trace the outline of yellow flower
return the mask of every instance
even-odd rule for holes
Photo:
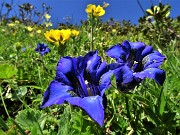
[[[25,28],[30,32],[34,29],[33,28],[29,26]]]
[[[78,36],[79,35],[79,31],[75,30],[70,31],[72,32],[72,36]]]
[[[50,15],[46,13],[44,16],[45,16],[46,20],[48,20],[52,17]]]
[[[93,16],[98,17],[103,16],[105,14],[105,10],[103,9],[104,8],[99,5],[96,7],[96,5],[90,4],[89,4],[86,9],[86,13],[87,12],[89,16]]]
[[[86,11],[89,15],[93,14],[94,10],[95,12],[96,6],[92,4],[89,4],[86,9]]]
[[[60,29],[60,43],[63,44],[68,40],[69,40],[69,39],[71,35],[71,30],[70,29],[64,30],[66,29],[62,29],[61,31]]]
[[[45,32],[44,35],[48,41],[58,44],[59,44],[60,36],[60,30],[55,30],[51,29],[53,30],[47,31]]]
[[[160,7],[156,6],[154,6],[152,11],[152,9],[147,9],[146,12],[151,15],[153,16],[159,13],[160,9]]]
[[[11,23],[9,23],[8,25],[9,27],[13,27],[17,24]]]
[[[112,29],[112,32],[115,33],[116,31],[116,29]]]
[[[20,23],[17,19],[15,22],[15,24],[19,24]]]
[[[46,24],[45,22],[46,27],[52,26],[52,23],[51,22],[47,22]]]
[[[41,33],[41,30],[39,30],[35,31],[39,34]]]
[[[49,31],[46,31],[46,33],[44,33],[44,35],[48,41],[52,42],[58,45],[63,44],[68,40],[69,40],[69,39],[71,35],[71,30],[70,29],[64,30],[66,29],[58,30],[53,30],[53,29]]]
[[[166,18],[170,15],[170,11],[166,13],[165,16]]]
[[[154,6],[154,10],[155,14],[158,14],[160,10],[160,7],[158,6]]]
[[[103,16],[105,14],[105,10],[99,5],[98,5],[94,13],[93,14],[93,15],[98,17],[99,16]]]
[[[146,10],[146,11],[148,14],[149,15],[156,17],[156,16],[159,17],[161,16],[162,18],[165,17],[167,18],[169,16],[170,12],[170,11],[171,10],[167,9],[167,5],[163,6],[165,7],[159,6],[154,6],[153,8],[149,9]]]

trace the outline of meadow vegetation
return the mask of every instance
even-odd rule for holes
[[[61,39],[52,38],[50,39],[46,38],[52,33],[48,33],[53,27],[49,13],[50,8],[43,4],[41,8],[44,8],[43,13],[39,13],[34,6],[28,3],[19,6],[19,17],[9,17],[8,14],[11,10],[11,4],[3,3],[7,9],[7,13],[0,15],[0,109],[0,135],[19,135],[17,134],[42,135],[96,135],[107,134],[111,135],[128,134],[150,135],[154,134],[165,135],[174,135],[180,133],[180,91],[180,16],[175,18],[169,17],[170,9],[170,5],[164,5],[160,3],[157,7],[151,7],[144,16],[140,17],[137,25],[133,24],[129,21],[125,21],[120,22],[111,18],[104,23],[101,18],[103,14],[96,14],[81,22],[81,25],[76,26],[69,23],[59,24],[58,30],[75,30],[75,35],[67,37],[67,31],[61,35]],[[76,57],[85,55],[91,50],[97,50],[100,57],[108,63],[114,62],[114,60],[108,57],[105,52],[110,47],[119,43],[121,44],[125,40],[132,42],[141,41],[162,53],[166,58],[165,62],[160,66],[166,73],[166,79],[162,86],[157,84],[154,80],[147,78],[132,90],[126,92],[122,92],[111,86],[105,93],[107,97],[107,106],[105,110],[105,117],[103,127],[99,126],[95,121],[88,116],[86,112],[76,106],[72,106],[67,103],[60,105],[55,105],[41,109],[44,93],[56,74],[56,67],[60,57],[67,56]],[[46,44],[50,50],[46,53],[40,54],[36,50],[38,44]],[[113,76],[111,79],[113,86],[117,85]],[[38,20],[32,21],[33,16]],[[104,5],[104,10],[107,6],[109,5]],[[96,112],[96,108],[92,108]]]

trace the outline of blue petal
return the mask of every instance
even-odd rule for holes
[[[66,56],[67,57],[62,57],[59,61],[57,65],[57,69],[56,67],[57,72],[61,72],[66,75],[66,74],[70,73],[74,73],[75,75],[75,71],[74,66],[76,63],[74,63],[73,58]]]
[[[111,76],[113,75],[114,71],[115,70],[111,70],[109,71],[104,74],[103,75],[101,78],[101,79],[100,83],[101,81],[100,86],[100,95],[103,96],[106,89],[107,90],[111,85]]]
[[[121,67],[114,72],[114,73],[116,77],[116,81],[119,83],[125,83],[123,84],[131,82],[133,79],[133,73],[131,69],[127,66],[123,66]]]
[[[84,73],[85,65],[85,61],[84,57],[80,56],[78,57],[77,58],[77,67],[76,68],[79,73],[79,74],[83,74]]]
[[[84,67],[83,65],[82,67],[81,59],[83,62],[83,58],[82,57],[78,57],[78,59],[76,58],[72,58],[67,56],[65,57],[64,57],[60,59],[58,64],[57,67],[56,76],[57,76],[62,73],[67,77],[70,82],[72,87],[76,90],[78,89],[80,91],[76,91],[76,94],[81,94],[78,96],[87,96],[88,94],[86,86],[84,80],[83,75],[83,71],[84,73],[83,69],[78,69],[76,68]]]
[[[138,60],[135,60],[139,62],[140,61],[147,55],[151,53],[152,53],[153,49],[152,46],[146,46],[142,52],[141,55]]]
[[[77,75],[78,83],[76,82],[72,82],[72,81],[70,82],[74,84],[76,88],[74,89],[78,89],[79,97],[80,96],[85,97],[83,96],[88,96],[88,93],[84,78],[82,75],[79,75],[78,77]],[[78,88],[78,87],[79,87],[80,88]]]
[[[158,52],[156,51],[148,55],[143,58],[142,63],[144,65],[144,69],[149,68],[156,68],[160,66],[164,61],[164,60],[167,58]]]
[[[121,45],[119,44],[118,44],[114,46],[113,46],[106,51],[106,53],[109,57],[116,58],[119,62],[122,61],[120,62],[126,61],[129,56],[130,52],[130,46],[128,41],[124,41]]]
[[[96,76],[97,68],[98,70],[100,63],[101,65],[101,57],[97,55],[97,51],[92,52],[88,53],[85,57],[86,65],[87,63],[86,68],[86,70],[85,70],[87,74],[86,73],[86,78],[88,81],[92,81],[92,82],[96,83]]]
[[[101,76],[108,71],[108,66],[107,68],[106,62],[102,62],[98,69],[96,73],[96,82],[99,83]]]
[[[46,53],[50,52],[50,50],[51,49],[47,48],[45,50]]]
[[[120,67],[125,65],[125,63],[112,63],[108,65],[108,69],[110,70],[114,70]]]
[[[85,110],[90,117],[98,123],[101,127],[103,126],[104,118],[104,111],[103,100],[101,96],[92,96],[90,97],[86,97],[82,98],[78,97],[67,98],[66,101],[70,103],[71,105],[75,105],[80,107]]]
[[[66,98],[71,97],[70,93],[67,92],[74,89],[71,89],[73,88],[67,85],[64,85],[64,84],[57,81],[52,81],[48,88],[45,92],[44,94],[44,98],[41,108],[42,108],[53,105],[54,104],[62,104]]]
[[[163,85],[164,82],[166,77],[165,72],[164,70],[157,68],[149,68],[145,70],[140,72],[134,73],[134,76],[140,78],[140,79],[151,78],[155,80],[158,84]]]
[[[65,84],[71,86],[71,82],[69,80],[63,73],[59,71],[60,72],[56,72],[56,75],[55,80],[57,80],[57,81]]]
[[[129,42],[131,47],[131,51],[132,53],[135,52],[135,61],[139,61],[140,58],[142,53],[146,46],[143,42]]]
[[[93,56],[98,54],[98,51],[96,49],[95,51],[91,51],[89,52],[84,56],[85,60],[89,60],[89,58],[93,57]]]
[[[122,49],[120,46],[120,44],[116,44],[118,45],[115,45],[111,47],[107,50],[106,49],[106,54],[110,57],[114,58],[118,58],[122,55],[120,53]]]

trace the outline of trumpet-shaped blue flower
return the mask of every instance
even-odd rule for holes
[[[130,89],[132,89],[137,85],[144,79],[147,78],[151,78],[155,80],[158,84],[162,85],[165,79],[165,71],[161,69],[159,69],[159,66],[163,63],[166,58],[159,52],[155,50],[153,50],[152,46],[148,46],[146,45],[142,42],[133,42],[125,41],[121,44],[118,44],[113,46],[106,51],[106,54],[111,57],[116,59],[118,68],[115,68],[114,71],[116,78],[117,87],[123,92],[127,91]]]
[[[35,51],[40,53],[41,55],[42,56],[50,52],[50,50],[47,46],[46,44],[42,44],[41,43],[37,44],[37,47],[35,49]]]
[[[88,53],[83,57],[72,58],[67,56],[60,59],[57,65],[56,72],[56,76],[54,80],[52,81],[47,89],[44,94],[44,99],[41,108],[42,108],[56,104],[60,105],[66,101],[70,103],[71,105],[75,105],[80,107],[87,112],[88,115],[93,119],[101,126],[103,125],[104,115],[104,111],[106,104],[106,98],[104,93],[106,89],[110,86],[110,77],[112,73],[110,70],[108,73],[108,67],[105,62],[101,62],[101,59],[99,55],[98,57],[97,51],[93,51]]]

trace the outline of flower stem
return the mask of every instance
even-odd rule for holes
[[[9,118],[10,118],[10,116],[6,107],[6,105],[4,101],[4,99],[2,93],[2,88],[0,86],[0,94],[3,105],[6,113]]]
[[[127,112],[127,116],[129,119],[129,121],[131,121],[131,117],[130,113],[129,108],[128,98],[126,94],[125,96],[126,108]]]
[[[94,50],[93,39],[93,32],[94,34],[93,28],[94,30],[93,25],[94,21],[94,17],[92,17],[91,20],[91,40],[90,51],[93,51]]]
[[[63,57],[65,53],[66,47],[66,45],[64,44],[60,44],[60,46],[58,46],[58,54]]]

